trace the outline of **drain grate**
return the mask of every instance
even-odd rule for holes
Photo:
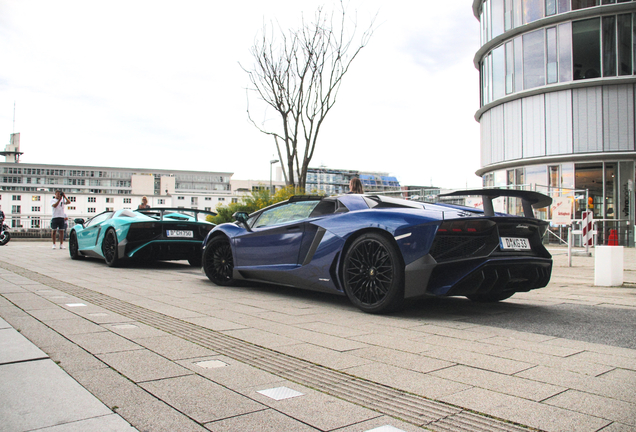
[[[434,431],[507,432],[522,432],[530,429],[483,415],[471,412],[461,408],[409,393],[334,370],[266,348],[144,308],[140,307],[106,295],[43,275],[8,263],[0,262],[0,267],[49,287],[57,289],[92,304],[174,335],[249,365],[341,399]]]

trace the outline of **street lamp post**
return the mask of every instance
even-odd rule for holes
[[[274,193],[272,189],[272,168],[273,164],[277,163],[280,161],[276,159],[277,160],[270,160],[270,194],[273,195]]]

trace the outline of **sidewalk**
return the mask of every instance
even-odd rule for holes
[[[56,431],[96,431],[131,432],[136,430],[86,390],[51,360],[47,355],[10,326],[7,322],[0,318],[0,420],[0,430],[13,432],[37,430]]]
[[[549,431],[636,431],[636,350],[473,324],[466,317],[566,304],[579,304],[635,311],[636,307],[636,250],[625,249],[625,287],[593,287],[594,257],[573,257],[573,267],[568,267],[564,249],[553,249],[555,266],[550,287],[516,295],[498,308],[457,301],[389,316],[361,314],[343,298],[269,287],[222,288],[210,284],[198,270],[176,262],[150,267],[112,269],[95,260],[71,261],[66,251],[50,251],[48,243],[16,242],[0,251],[0,431],[249,431],[300,431],[385,432],[433,430],[520,431],[530,428]]]

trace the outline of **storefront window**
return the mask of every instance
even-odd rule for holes
[[[525,183],[528,184],[530,189],[539,192],[543,193],[547,193],[547,165],[532,165],[525,168]]]

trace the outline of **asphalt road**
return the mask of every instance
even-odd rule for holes
[[[549,305],[533,305],[513,303],[505,301],[493,304],[476,304],[460,298],[422,300],[404,313],[419,314],[428,309],[433,309],[438,313],[445,311],[450,315],[458,315],[462,316],[458,321],[546,335],[550,336],[632,349],[636,349],[636,309],[622,309],[615,306],[587,305],[568,303]]]

